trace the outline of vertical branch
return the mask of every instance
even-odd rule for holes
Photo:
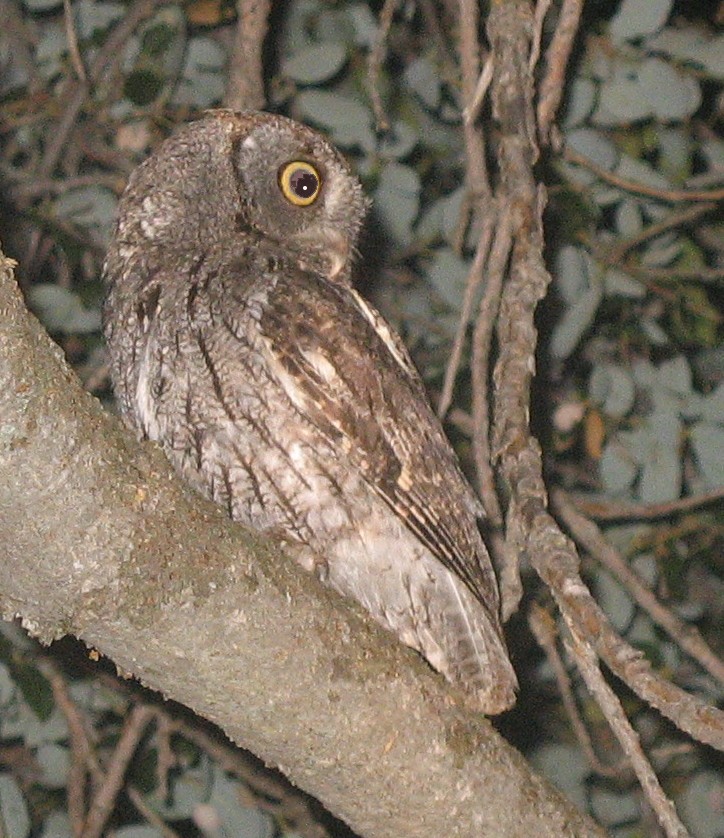
[[[368,84],[370,99],[375,117],[377,131],[389,131],[389,123],[382,100],[379,88],[379,75],[387,53],[386,47],[395,11],[399,0],[385,0],[379,16],[379,22],[375,42],[369,54],[368,61]]]
[[[237,0],[238,19],[236,33],[231,55],[228,73],[228,80],[224,100],[226,106],[235,110],[252,109],[263,109],[265,102],[263,71],[263,47],[268,25],[268,18],[271,6],[271,0]]]
[[[535,366],[536,332],[534,321],[535,307],[544,294],[550,279],[543,263],[542,207],[545,193],[535,183],[533,168],[538,152],[535,137],[532,73],[529,58],[535,30],[530,7],[524,0],[493,4],[487,25],[496,69],[492,85],[493,113],[500,135],[498,153],[500,176],[498,199],[511,209],[513,241],[509,277],[503,291],[498,322],[499,358],[495,368],[494,447],[502,477],[510,490],[506,537],[511,550],[526,555],[534,569],[549,587],[575,642],[578,666],[634,766],[646,796],[670,836],[685,836],[670,802],[665,797],[624,713],[599,673],[596,655],[644,700],[700,740],[718,747],[724,746],[724,714],[655,674],[644,657],[616,634],[580,577],[576,550],[547,511],[547,496],[542,474],[541,450],[529,429],[530,385]]]
[[[641,746],[638,735],[627,718],[619,699],[606,682],[599,668],[596,654],[591,645],[575,633],[568,648],[573,656],[590,692],[603,712],[610,727],[630,761],[649,802],[654,810],[668,838],[691,838],[679,819],[672,803],[666,796]]]
[[[564,0],[554,34],[546,54],[546,74],[541,84],[537,112],[537,119],[540,136],[543,141],[548,140],[553,119],[562,99],[566,69],[578,28],[584,0]]]
[[[473,443],[478,489],[491,528],[490,546],[498,564],[496,532],[501,527],[502,517],[495,485],[490,447],[489,362],[491,344],[504,266],[507,260],[507,252],[501,256],[501,240],[493,197],[486,161],[486,149],[484,135],[477,121],[478,112],[492,74],[492,57],[488,56],[483,63],[479,32],[480,25],[478,3],[474,0],[459,0],[458,42],[462,95],[460,105],[463,116],[463,129],[466,163],[466,184],[473,217],[481,218],[481,232],[475,256],[467,281],[466,302],[471,303],[477,289],[485,278],[485,289],[475,322],[472,347]],[[459,361],[468,317],[460,321],[451,360],[446,371],[440,413],[447,409]]]

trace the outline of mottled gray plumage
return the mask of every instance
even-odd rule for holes
[[[473,693],[485,712],[499,712],[512,704],[516,682],[501,635],[497,583],[475,521],[481,510],[428,403],[421,382],[400,339],[350,284],[350,265],[367,202],[342,157],[316,132],[292,121],[263,113],[216,111],[181,130],[134,172],[124,195],[105,269],[109,290],[104,316],[114,384],[125,421],[159,444],[180,473],[192,485],[228,510],[230,517],[260,530],[284,534],[292,555],[331,586],[361,602],[378,621],[423,654],[435,668]]]

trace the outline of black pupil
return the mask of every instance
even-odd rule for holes
[[[314,195],[318,188],[318,178],[312,173],[305,169],[299,168],[292,173],[289,180],[290,186],[295,195],[301,198],[308,198]]]

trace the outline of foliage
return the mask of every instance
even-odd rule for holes
[[[599,501],[673,505],[654,523],[609,526],[607,536],[626,554],[640,578],[714,642],[722,619],[721,521],[709,507],[684,514],[675,511],[678,499],[718,490],[724,483],[724,355],[721,344],[722,229],[706,196],[721,184],[724,144],[716,133],[722,78],[722,39],[703,7],[690,10],[669,0],[624,0],[616,6],[592,5],[569,78],[561,128],[570,153],[547,162],[549,258],[555,285],[541,316],[540,378],[550,385],[536,419],[549,452],[552,479]],[[24,267],[29,301],[89,382],[99,381],[100,264],[124,176],[173,125],[222,100],[230,20],[225,7],[202,2],[164,6],[127,37],[115,58],[92,78],[91,96],[78,114],[69,153],[40,178],[63,107],[69,107],[65,89],[76,74],[59,0],[23,0],[24,41],[16,29],[0,35],[4,146],[1,165],[20,221],[3,220],[4,242]],[[377,83],[390,128],[379,132],[369,96],[367,57],[377,38],[377,18],[366,2],[293,0],[275,20],[268,106],[318,126],[350,156],[375,204],[359,276],[366,292],[403,333],[433,392],[439,388],[457,327],[478,230],[468,223],[457,73],[445,45],[431,36],[420,7],[403,3],[390,32],[387,57]],[[12,762],[0,777],[0,808],[10,837],[69,835],[61,804],[68,761],[68,731],[39,674],[29,690],[7,644],[0,665],[1,738],[32,755],[35,773],[23,776]],[[538,727],[536,741],[524,743],[542,768],[616,836],[644,835],[633,783],[597,779],[573,742],[554,699],[549,665],[522,662],[537,684],[526,690],[517,719]],[[198,750],[185,746],[166,800],[141,764],[158,758],[150,740],[138,755],[139,786],[155,811],[171,822],[189,825],[200,805],[213,807],[223,825],[205,834],[268,835],[283,827],[239,804],[239,785]],[[694,836],[709,838],[724,832],[724,787],[706,753],[680,747],[675,734],[642,708],[637,727],[646,744],[662,754],[659,766]],[[637,606],[624,587],[592,563],[587,566],[602,605],[616,627],[681,685],[715,703],[722,695]],[[71,7],[81,62],[89,73],[129,8],[111,0],[78,0]],[[125,703],[82,679],[70,689],[102,735],[112,741]],[[130,807],[113,833],[126,838],[156,834]],[[608,750],[595,711],[580,694],[588,722]],[[457,407],[470,408],[464,372],[457,386]]]

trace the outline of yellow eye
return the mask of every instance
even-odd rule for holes
[[[309,206],[318,198],[321,187],[321,176],[317,169],[312,165],[304,161],[292,161],[282,167],[279,174],[279,184],[284,197],[295,206]]]

